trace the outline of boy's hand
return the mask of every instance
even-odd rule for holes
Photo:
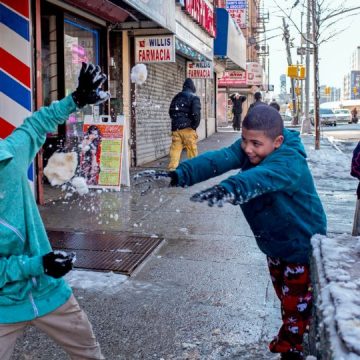
[[[159,180],[164,180],[169,179],[170,181],[170,186],[177,186],[178,184],[178,177],[175,171],[155,170],[146,170],[138,173],[134,175],[133,179],[136,181],[143,179],[147,182]]]
[[[43,256],[43,264],[44,270],[47,275],[55,278],[59,278],[63,276],[69,272],[72,268],[75,260],[75,254],[71,253],[70,255],[65,252],[61,251],[55,251],[47,254]]]
[[[100,89],[101,85],[106,81],[107,77],[103,72],[102,74],[100,67],[92,64],[82,63],[82,67],[79,75],[78,82],[78,86],[76,90],[71,94],[78,108],[82,108],[84,106],[88,104],[93,104],[97,105],[109,99],[111,94]]]
[[[222,207],[225,201],[226,202],[233,202],[234,198],[234,196],[226,190],[223,186],[217,185],[214,186],[191,196],[190,200],[196,202],[202,202],[206,201],[208,202],[208,206],[212,207],[213,205],[217,205],[218,207]]]

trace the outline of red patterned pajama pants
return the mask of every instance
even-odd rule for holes
[[[302,341],[303,343],[303,335],[311,319],[312,299],[313,301],[309,265],[285,262],[277,258],[267,257],[268,264],[273,285],[277,295],[281,303],[281,310],[283,323],[276,338],[270,343],[269,348],[271,352],[280,353],[286,353],[293,352],[302,354],[303,350]]]

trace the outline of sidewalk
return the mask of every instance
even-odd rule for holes
[[[40,210],[47,228],[106,231],[117,230],[150,235],[164,236],[165,241],[162,247],[146,261],[133,277],[100,273],[98,279],[93,272],[76,271],[69,277],[80,303],[87,312],[107,359],[200,359],[204,360],[219,359],[275,359],[274,355],[267,351],[267,341],[275,335],[280,324],[279,306],[270,283],[264,255],[258,250],[252,234],[239,208],[228,205],[221,208],[210,208],[202,204],[191,203],[188,198],[195,192],[219,182],[224,176],[185,189],[174,188],[154,189],[143,197],[134,187],[117,193],[111,192],[95,193],[85,198],[52,201]],[[326,209],[331,233],[351,232],[352,216],[355,203],[355,190],[357,183],[345,171],[349,156],[339,152],[324,138],[319,152],[312,151],[314,138],[309,136],[303,138],[320,195]],[[32,328],[18,344],[15,359],[66,359],[64,353],[48,339]],[[239,137],[239,133],[229,132],[220,132],[199,143],[200,152],[229,145]],[[166,167],[167,158],[148,165],[154,167]],[[86,281],[78,278],[79,274],[85,276]],[[328,165],[336,159],[334,168]]]

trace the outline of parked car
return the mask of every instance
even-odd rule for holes
[[[336,118],[337,123],[352,123],[352,116],[350,110],[346,109],[335,109],[334,111]]]
[[[326,125],[335,126],[337,125],[337,121],[336,116],[333,110],[332,109],[328,109],[320,108],[320,125]],[[311,109],[309,113],[310,117],[310,121],[313,126],[314,126],[314,109]]]

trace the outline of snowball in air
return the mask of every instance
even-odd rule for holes
[[[80,196],[87,194],[89,191],[88,187],[86,183],[86,179],[82,177],[74,177],[71,181],[71,183],[74,187]]]
[[[78,162],[77,152],[70,152],[66,153],[56,152],[49,158],[47,165],[44,169],[44,174],[47,178],[52,186],[61,185],[69,181],[75,174]]]
[[[147,69],[145,65],[143,64],[138,64],[134,66],[131,71],[131,81],[132,83],[136,83],[137,85],[141,85],[146,81],[147,77]]]

